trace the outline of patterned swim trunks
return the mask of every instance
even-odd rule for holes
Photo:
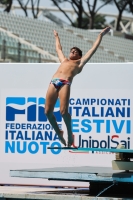
[[[58,90],[60,90],[61,87],[65,85],[71,85],[71,83],[67,80],[62,79],[58,78],[53,78],[50,83],[54,85],[54,87]]]

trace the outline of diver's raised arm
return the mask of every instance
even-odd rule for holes
[[[62,46],[61,45],[59,36],[57,31],[54,30],[55,42],[56,47],[56,51],[58,55],[58,57],[61,63],[62,62],[63,62],[65,58],[65,57],[62,51]]]

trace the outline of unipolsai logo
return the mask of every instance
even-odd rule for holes
[[[34,121],[43,122],[47,122],[47,118],[45,114],[45,98],[41,97],[37,98],[38,97],[27,97],[29,98],[21,97],[7,97],[6,100],[6,121],[15,121],[17,116],[24,116],[25,120],[26,120],[29,122],[36,122]],[[59,98],[55,104],[54,115],[56,118],[57,122],[61,122],[62,120],[62,119],[59,108],[60,106],[60,105]]]

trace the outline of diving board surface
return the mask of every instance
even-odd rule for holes
[[[95,181],[110,182],[114,181],[123,182],[127,182],[133,183],[133,171],[128,172],[117,170],[116,169],[115,174],[113,169],[109,167],[100,167],[86,166],[82,166],[80,167],[59,167],[53,168],[33,169],[28,169],[14,170],[10,170],[10,176],[12,177],[39,178],[47,179],[52,180],[61,180],[66,181],[64,180],[71,181],[81,181],[88,182]]]
[[[80,148],[66,147],[48,147],[48,149],[55,149],[70,150],[76,151],[79,152],[77,151],[83,152],[87,152],[92,151],[93,152],[94,151],[105,152],[120,153],[133,153],[133,149],[120,149],[114,148],[116,149],[111,148],[107,149],[108,148],[82,148],[78,147]]]

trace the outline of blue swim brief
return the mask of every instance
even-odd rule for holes
[[[50,83],[54,85],[54,87],[58,90],[60,90],[61,87],[65,85],[71,85],[71,83],[67,80],[62,79],[58,78],[53,78]]]

